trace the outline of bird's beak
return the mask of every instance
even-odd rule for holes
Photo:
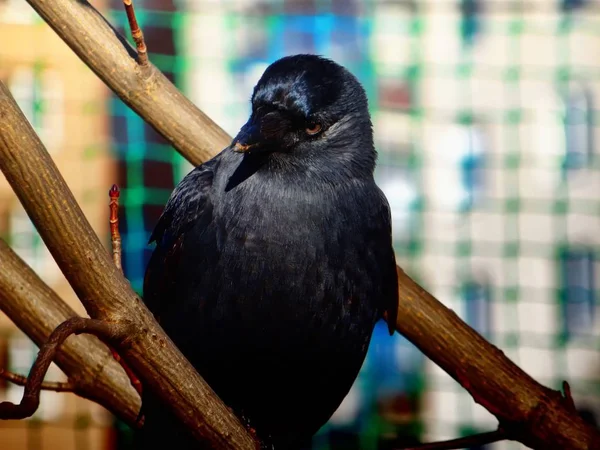
[[[246,153],[258,149],[263,141],[263,136],[261,135],[259,126],[250,121],[244,125],[233,141],[233,151],[240,153]]]

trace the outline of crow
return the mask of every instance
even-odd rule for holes
[[[165,331],[222,400],[254,431],[266,448],[293,449],[305,445],[336,410],[351,387],[363,363],[375,324],[385,314],[392,334],[397,314],[398,289],[389,204],[374,180],[376,153],[366,94],[360,83],[348,70],[323,56],[294,54],[270,64],[253,90],[251,116],[227,148],[189,173],[174,190],[149,240],[156,243],[144,279],[144,300]],[[136,436],[137,448],[203,449],[151,393],[144,394],[145,427]]]

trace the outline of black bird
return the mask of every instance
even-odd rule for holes
[[[263,442],[277,449],[297,448],[305,443],[326,422],[347,394],[363,363],[376,321],[386,312],[391,333],[397,310],[397,279],[388,202],[373,179],[376,156],[366,94],[357,79],[344,68],[330,60],[314,55],[298,55],[282,58],[268,67],[253,91],[251,116],[229,147],[188,174],[175,189],[150,239],[157,244],[148,266],[144,286],[144,301],[167,333],[223,401],[254,428]],[[149,393],[144,399],[146,425],[138,437],[139,448],[201,449]]]

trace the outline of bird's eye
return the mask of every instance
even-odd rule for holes
[[[315,135],[319,133],[322,129],[322,128],[321,124],[314,122],[310,122],[312,123],[307,124],[305,131],[308,135]]]

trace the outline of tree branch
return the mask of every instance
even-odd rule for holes
[[[40,390],[45,390],[57,392],[75,392],[76,388],[75,383],[67,382],[42,381],[39,386]],[[0,368],[0,378],[19,386],[26,386],[28,379],[26,376],[14,373],[10,371]]]
[[[21,419],[29,417],[34,414],[39,405],[40,393],[43,380],[61,344],[71,335],[85,333],[92,334],[107,342],[123,340],[132,332],[131,326],[123,323],[110,323],[98,320],[76,317],[72,317],[60,325],[53,331],[48,340],[41,348],[26,380],[24,392],[20,405],[8,401],[0,402],[0,419]]]
[[[84,0],[26,0],[67,44],[122,100],[141,116],[176,148],[185,150],[186,157],[192,164],[197,165],[209,158],[215,149],[224,147],[223,143],[229,139],[226,133],[196,107],[151,63],[141,65],[136,61],[137,53],[91,4]],[[163,115],[162,111],[177,111],[177,115]]]
[[[517,367],[494,346],[486,341],[399,269],[398,273],[400,296],[397,329],[467,389],[475,399],[497,417],[508,436],[534,448],[547,449],[600,449],[600,435],[569,408],[560,394],[542,386]],[[150,64],[148,72],[140,71],[132,57],[132,50],[85,0],[56,0],[49,2],[38,0],[27,0],[74,50],[108,85],[189,160],[196,165],[208,159],[230,142],[230,138],[187,100]]]
[[[107,348],[97,338],[90,336],[77,336],[69,339],[58,353],[55,361],[75,387],[76,394],[97,402],[130,424],[134,424],[141,405],[141,400],[129,383],[128,379],[122,368],[113,359]],[[51,333],[59,324],[78,315],[65,303],[34,273],[32,269],[13,252],[4,241],[0,239],[0,309],[41,348]]]
[[[124,278],[93,231],[48,153],[5,86],[0,82],[0,167],[56,261],[92,318],[114,323],[131,322],[137,332],[114,344],[121,355],[142,379],[191,431],[198,438],[218,448],[254,449],[257,445],[240,422],[220,400],[166,335]]]
[[[443,305],[415,282],[398,267],[399,289],[399,307],[396,329],[464,387],[476,401],[497,417],[508,439],[516,440],[532,448],[548,450],[577,449],[585,450],[600,449],[600,433],[569,407],[569,402],[558,392],[542,386],[507,358],[498,348],[491,344],[465,323],[452,311]]]

